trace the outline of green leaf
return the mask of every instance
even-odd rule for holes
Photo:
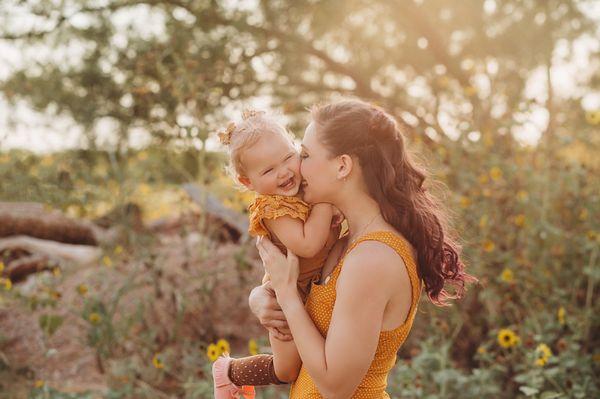
[[[39,317],[39,324],[42,330],[49,336],[53,335],[56,330],[60,327],[64,320],[63,316],[53,315],[48,315],[46,314]]]

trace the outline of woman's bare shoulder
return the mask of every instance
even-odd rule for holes
[[[344,264],[354,264],[363,269],[364,272],[381,274],[383,278],[395,276],[398,269],[406,269],[398,266],[405,265],[402,257],[390,246],[379,241],[371,240],[360,242],[360,243],[347,254],[344,260]]]

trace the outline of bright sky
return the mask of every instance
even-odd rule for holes
[[[10,107],[0,94],[0,152],[12,148],[24,148],[40,153],[44,153],[81,146],[82,130],[70,117],[56,117],[34,111],[23,101],[14,108]],[[551,72],[556,95],[563,98],[581,97],[581,82],[586,80],[594,71],[590,71],[590,55],[600,51],[600,41],[587,37],[577,40],[573,45],[573,50],[568,59],[568,42],[560,43],[555,50],[555,66]],[[6,78],[14,69],[35,61],[46,62],[50,60],[77,60],[77,56],[83,48],[71,47],[62,51],[53,50],[47,47],[28,48],[25,52],[12,43],[0,40],[0,79]],[[161,33],[162,15],[151,11],[150,7],[138,6],[127,11],[115,12],[114,17],[115,24],[123,29],[130,25],[138,31],[148,35],[156,35]],[[523,127],[513,132],[518,139],[526,144],[535,144],[540,136],[547,123],[547,112],[542,106],[527,114],[514,116],[524,122]],[[545,72],[542,68],[533,72],[529,79],[526,89],[527,97],[536,99],[543,104],[546,94]],[[101,145],[111,145],[115,140],[111,123],[107,121],[100,121],[97,127]],[[39,26],[38,22],[25,13],[11,15],[10,22],[19,27]],[[586,94],[582,101],[582,107],[589,110],[600,110],[600,92]],[[142,147],[148,143],[148,135],[141,129],[132,133],[131,146]],[[599,23],[598,31],[600,34],[600,2],[587,2],[586,13]],[[269,104],[269,98],[258,98],[251,101],[250,105],[261,107]],[[117,35],[114,40],[115,47],[125,45],[124,37]],[[72,24],[87,25],[86,17],[74,18]],[[216,143],[212,140],[208,147],[216,147]],[[235,110],[229,110],[233,120]],[[183,12],[180,18],[186,18]]]

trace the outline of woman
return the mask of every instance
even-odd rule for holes
[[[448,237],[444,215],[432,196],[424,189],[425,172],[415,166],[405,147],[402,134],[395,120],[380,108],[358,100],[348,100],[311,109],[312,120],[306,129],[301,152],[304,198],[308,203],[328,202],[339,208],[346,218],[349,229],[335,245],[324,265],[320,281],[313,283],[305,308],[296,288],[298,258],[289,250],[287,258],[265,237],[256,241],[265,268],[272,281],[254,289],[250,297],[251,308],[265,326],[285,340],[285,331],[291,331],[303,365],[290,391],[290,398],[389,398],[385,390],[389,372],[395,364],[396,354],[411,329],[423,284],[431,302],[443,306],[450,299],[463,297],[466,282],[476,280],[466,273],[458,255],[458,246]],[[456,293],[452,296],[444,288],[446,282],[456,286]]]

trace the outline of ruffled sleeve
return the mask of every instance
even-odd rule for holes
[[[290,196],[272,195],[258,195],[248,208],[249,214],[249,234],[254,237],[264,235],[271,236],[264,222],[267,219],[275,219],[282,216],[290,216],[301,220],[305,222],[310,212],[310,205],[299,198]]]

